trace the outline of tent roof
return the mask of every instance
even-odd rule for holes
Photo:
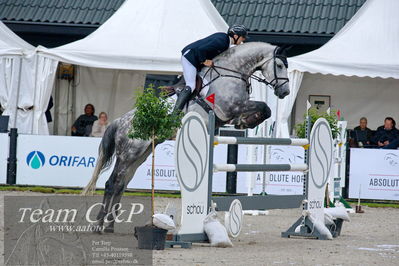
[[[0,55],[21,55],[24,51],[28,50],[32,50],[35,48],[29,44],[14,33],[6,26],[0,21]]]
[[[127,0],[113,16],[94,32],[85,38],[66,45],[51,49],[39,47],[41,54],[61,61],[91,67],[138,70],[162,72],[181,72],[180,64],[181,50],[186,44],[218,31],[226,31],[227,25],[209,0],[190,0],[188,5],[187,0]]]
[[[368,0],[355,15],[330,41],[320,48],[314,51],[295,57],[289,58],[290,71],[296,70],[303,72],[350,76],[392,78],[399,79],[399,51],[398,47],[399,39],[399,17],[397,13],[399,9],[399,0]]]

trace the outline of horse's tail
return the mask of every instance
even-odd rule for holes
[[[90,181],[84,189],[81,195],[93,195],[96,189],[96,184],[100,174],[106,170],[109,169],[112,164],[113,160],[113,156],[115,149],[115,135],[118,127],[116,123],[112,123],[106,130],[103,137],[99,147],[99,154],[95,168],[92,177]]]

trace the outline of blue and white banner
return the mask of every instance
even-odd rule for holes
[[[18,136],[17,155],[17,184],[82,187],[86,186],[92,175],[98,154],[98,149],[101,139],[97,138],[59,136],[22,135]],[[155,189],[160,190],[180,190],[177,180],[174,163],[174,149],[175,141],[167,141],[156,146],[155,167]],[[267,194],[302,194],[303,188],[303,172],[274,172],[267,175],[266,190]],[[273,146],[271,150],[271,163],[289,163],[294,164],[303,163],[304,151],[302,147],[284,146]],[[142,189],[151,189],[151,154],[147,159],[137,170],[127,188]],[[226,172],[213,173],[213,192],[225,192],[226,186]],[[227,145],[216,145],[214,152],[214,162],[221,164],[227,162]],[[244,193],[248,191],[245,172],[238,172],[237,193]],[[239,146],[238,163],[248,163],[247,146]],[[96,187],[103,188],[112,171],[113,167],[101,174]],[[255,194],[262,192],[263,173],[256,173]],[[6,173],[8,149],[6,153],[0,152],[0,171]],[[8,134],[0,134],[0,143],[4,142],[8,144]],[[259,152],[259,163],[263,163],[263,145]],[[4,181],[0,181],[5,183],[6,176],[4,173]]]
[[[351,151],[350,165],[349,196],[351,198],[372,199],[391,200],[399,200],[399,150],[367,149],[360,149],[352,148]]]
[[[84,187],[89,181],[92,175],[97,159],[98,153],[98,149],[101,139],[97,138],[58,136],[24,135],[22,134],[18,136],[17,155],[17,184],[56,186]],[[167,141],[156,146],[155,165],[155,188],[158,190],[180,190],[179,185],[177,181],[174,164],[174,141]],[[128,188],[143,189],[151,189],[151,160],[152,154],[147,159],[137,170],[131,182],[129,183]],[[226,174],[222,172],[214,174],[213,191],[218,192],[225,192]],[[227,145],[218,145],[215,149],[215,163],[226,163],[227,157]],[[113,169],[113,164],[110,169],[101,174],[96,187],[103,188]],[[6,170],[7,157],[2,158],[4,152],[1,152],[0,159],[5,162],[4,166]],[[0,171],[3,171],[3,165],[0,160]],[[0,143],[3,141],[0,137]]]
[[[9,151],[9,137],[7,133],[0,133],[0,182],[1,184],[5,184],[6,183],[7,169],[7,162]]]
[[[88,183],[92,175],[97,158],[98,152],[98,148],[101,138],[89,138],[79,137],[57,136],[23,135],[22,134],[18,136],[17,151],[17,184],[41,185],[52,186],[62,186],[83,187]],[[101,175],[98,184],[99,187],[104,187],[106,178],[110,175],[111,171],[107,171]]]

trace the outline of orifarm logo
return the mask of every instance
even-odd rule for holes
[[[45,157],[43,153],[39,151],[33,151],[29,153],[26,159],[27,165],[34,169],[38,169],[45,165]]]
[[[53,167],[94,167],[95,161],[96,159],[93,157],[84,156],[58,155],[51,155],[51,156],[47,154],[47,161],[45,155],[40,151],[32,151],[27,155],[26,160],[27,165],[33,169],[39,169],[47,163],[48,166]]]

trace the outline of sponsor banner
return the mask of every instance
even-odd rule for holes
[[[299,195],[303,194],[303,188],[304,172],[270,172],[265,176],[267,176],[266,183],[266,191],[268,194],[283,195]],[[304,150],[302,147],[294,146],[272,146],[270,152],[270,164],[304,164]],[[263,182],[256,182],[257,187],[261,187]]]
[[[374,199],[389,200],[399,200],[399,150],[369,149],[360,149],[352,148],[351,151],[350,165],[349,196],[351,198]]]
[[[265,173],[266,185],[266,193],[274,195],[298,195],[303,194],[303,186],[304,172],[269,172]],[[270,156],[268,163],[273,164],[300,164],[304,163],[304,150],[302,147],[292,146],[274,146],[266,147]],[[251,173],[246,176],[239,176],[237,192],[242,193],[247,193],[248,189],[248,185],[246,179],[248,175],[255,175],[255,184],[253,192],[254,194],[258,194],[262,192],[264,173],[262,172],[254,172],[256,173]],[[259,164],[263,163],[264,146],[257,146],[257,150],[255,151],[257,155],[254,163]],[[239,156],[240,163],[244,163],[245,159],[243,156]],[[244,149],[244,146],[240,146],[240,148]]]
[[[138,249],[138,242],[134,236],[134,230],[136,226],[143,226],[151,217],[151,207],[150,198],[126,196],[122,197],[120,203],[112,206],[107,214],[107,219],[102,223],[98,221],[98,214],[103,206],[101,196],[86,197],[75,196],[44,195],[46,196],[4,196],[4,265],[152,265],[152,250]],[[113,226],[114,233],[101,234],[97,232],[108,231]]]
[[[18,162],[17,167],[17,184],[43,185],[52,186],[69,186],[84,187],[89,181],[92,175],[97,159],[98,153],[98,149],[101,139],[97,138],[58,136],[21,135],[18,136],[17,155]],[[174,141],[167,141],[156,146],[155,159],[156,163],[155,168],[155,188],[158,190],[180,190],[179,185],[177,181],[174,164]],[[151,189],[151,166],[152,154],[147,159],[137,170],[131,182],[129,183],[128,188],[143,189]],[[214,174],[213,190],[216,192],[225,192],[226,174],[222,172]],[[226,163],[227,157],[227,145],[218,145],[215,149],[215,163]],[[101,174],[96,186],[104,189],[105,183],[113,170],[113,164],[110,169]]]
[[[5,184],[6,183],[7,169],[7,162],[9,151],[9,137],[7,133],[0,133],[0,182],[1,184]]]
[[[70,186],[83,187],[89,182],[96,163],[98,153],[98,149],[101,139],[97,138],[72,137],[64,136],[53,136],[25,135],[21,134],[18,138],[17,151],[17,184],[41,185],[56,186]],[[100,187],[104,187],[106,180],[112,171],[108,170],[101,175],[97,184]]]

